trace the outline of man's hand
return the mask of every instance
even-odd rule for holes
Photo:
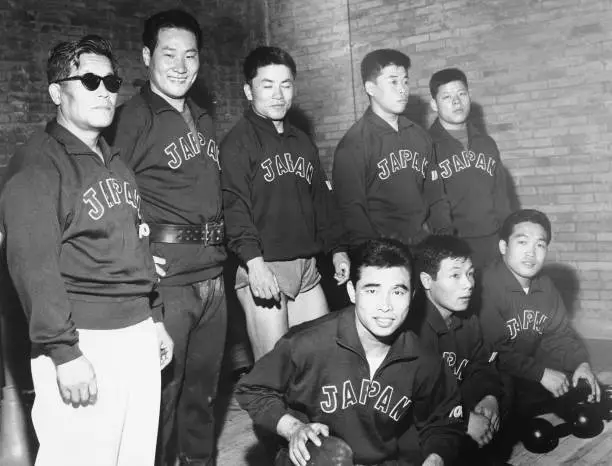
[[[540,381],[541,384],[556,398],[557,398],[567,393],[569,389],[569,381],[564,373],[550,368],[545,368],[544,373]]]
[[[572,379],[572,386],[576,387],[580,379],[585,379],[591,387],[591,392],[588,397],[588,402],[595,402],[599,403],[601,398],[601,389],[595,376],[592,371],[588,362],[582,362],[576,369],[573,374]]]
[[[499,419],[499,404],[497,398],[492,395],[486,395],[474,408],[474,412],[478,414],[482,415],[488,418],[490,422],[491,428],[493,432],[497,432],[499,429],[500,420]]]
[[[347,252],[335,252],[332,259],[335,271],[334,277],[338,285],[343,285],[348,281],[349,277],[350,265],[350,261]]]
[[[317,446],[321,446],[321,441],[318,436],[322,435],[326,437],[329,436],[329,427],[320,423],[310,423],[308,424],[304,424],[293,432],[289,439],[289,456],[294,465],[299,466],[305,466],[310,458],[310,455],[305,444],[310,440]]]
[[[429,455],[428,456],[422,464],[422,466],[444,466],[444,462],[442,458],[437,454],[433,453]]]
[[[328,438],[329,434],[329,427],[320,423],[312,423],[306,424],[290,414],[285,414],[278,421],[276,430],[279,435],[285,438],[288,442],[289,457],[295,466],[305,466],[310,458],[310,455],[306,446],[308,440],[312,441],[316,446],[321,446],[322,443],[318,436],[322,435]]]
[[[251,291],[254,297],[263,299],[280,301],[280,289],[278,285],[277,280],[273,272],[260,256],[252,259],[247,262],[248,274]]]
[[[155,269],[158,276],[158,277],[162,278],[166,276],[166,271],[161,267],[166,265],[166,261],[164,258],[157,256],[153,255],[154,265],[155,263]]]
[[[155,323],[160,353],[160,370],[162,370],[171,362],[173,355],[173,341],[167,332],[163,323],[161,322]]]
[[[470,437],[481,447],[482,447],[490,442],[493,436],[493,431],[489,419],[485,416],[472,411],[469,415],[468,427],[467,432]]]
[[[85,406],[96,403],[98,390],[95,372],[93,367],[89,361],[85,356],[81,356],[75,359],[57,366],[56,368],[58,387],[63,400],[66,404],[71,403],[75,408],[79,406]]]

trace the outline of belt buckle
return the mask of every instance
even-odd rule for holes
[[[205,225],[206,241],[206,245],[213,244],[211,245],[221,244],[223,240],[223,224],[216,224],[206,223]]]

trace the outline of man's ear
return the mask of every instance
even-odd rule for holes
[[[507,243],[505,240],[501,239],[500,239],[498,244],[499,250],[502,256],[503,256],[506,254],[507,248]]]
[[[425,290],[429,290],[431,288],[432,278],[429,274],[425,272],[421,272],[420,275],[420,280]]]
[[[243,87],[243,90],[247,100],[252,101],[253,99],[252,89],[250,84],[246,83],[245,83]]]
[[[438,113],[438,106],[436,100],[432,97],[430,100],[430,106],[433,111],[437,113]]]
[[[370,81],[366,81],[364,86],[365,88],[366,93],[371,97],[373,97],[375,93],[376,84]]]
[[[151,58],[151,53],[150,49],[146,46],[144,46],[142,50],[142,58],[144,63],[146,67],[149,67],[150,62]]]
[[[355,304],[356,300],[356,291],[352,281],[348,280],[346,284],[347,292],[351,303]]]
[[[55,105],[60,105],[61,97],[61,87],[59,83],[51,83],[48,87],[48,91],[50,96],[52,100]]]

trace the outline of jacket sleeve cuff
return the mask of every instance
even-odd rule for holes
[[[241,246],[238,252],[238,256],[245,264],[253,258],[263,256],[263,254],[257,244],[253,243],[249,243]]]
[[[163,300],[156,286],[151,293],[151,317],[154,322],[163,322]]]
[[[265,412],[261,414],[256,421],[257,424],[268,430],[272,432],[277,433],[277,426],[280,419],[286,414],[291,414],[282,404],[279,404],[265,409]]]
[[[56,366],[69,362],[83,355],[78,345],[78,342],[76,342],[72,345],[58,345],[48,351],[48,354]]]
[[[539,383],[541,380],[543,376],[545,368],[543,365],[538,364],[534,364],[532,367],[528,368],[525,372],[524,378],[534,381]]]

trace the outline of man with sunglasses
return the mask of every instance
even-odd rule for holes
[[[146,20],[144,27],[142,56],[150,78],[140,92],[119,108],[113,127],[109,130],[114,145],[120,149],[126,163],[134,170],[142,196],[145,218],[151,230],[150,239],[160,278],[160,291],[164,304],[164,322],[175,344],[174,362],[163,375],[162,394],[161,430],[158,457],[161,463],[174,465],[178,456],[181,464],[200,465],[214,464],[215,438],[213,407],[224,348],[227,322],[225,295],[222,273],[223,263],[226,257],[217,144],[211,117],[187,95],[197,77],[202,36],[201,30],[194,16],[180,10],[170,10],[155,14]]]
[[[61,43],[52,49],[47,65],[50,97],[57,108],[56,118],[29,140],[11,160],[0,200],[0,230],[4,231],[8,269],[29,322],[29,331],[32,344],[31,367],[36,396],[32,412],[33,423],[40,444],[36,466],[128,465],[152,465],[154,460],[160,400],[160,368],[168,364],[172,356],[172,342],[162,323],[161,300],[157,298],[155,270],[140,209],[140,196],[134,175],[99,134],[111,123],[121,79],[116,75],[116,65],[109,42],[91,34],[75,41]]]

